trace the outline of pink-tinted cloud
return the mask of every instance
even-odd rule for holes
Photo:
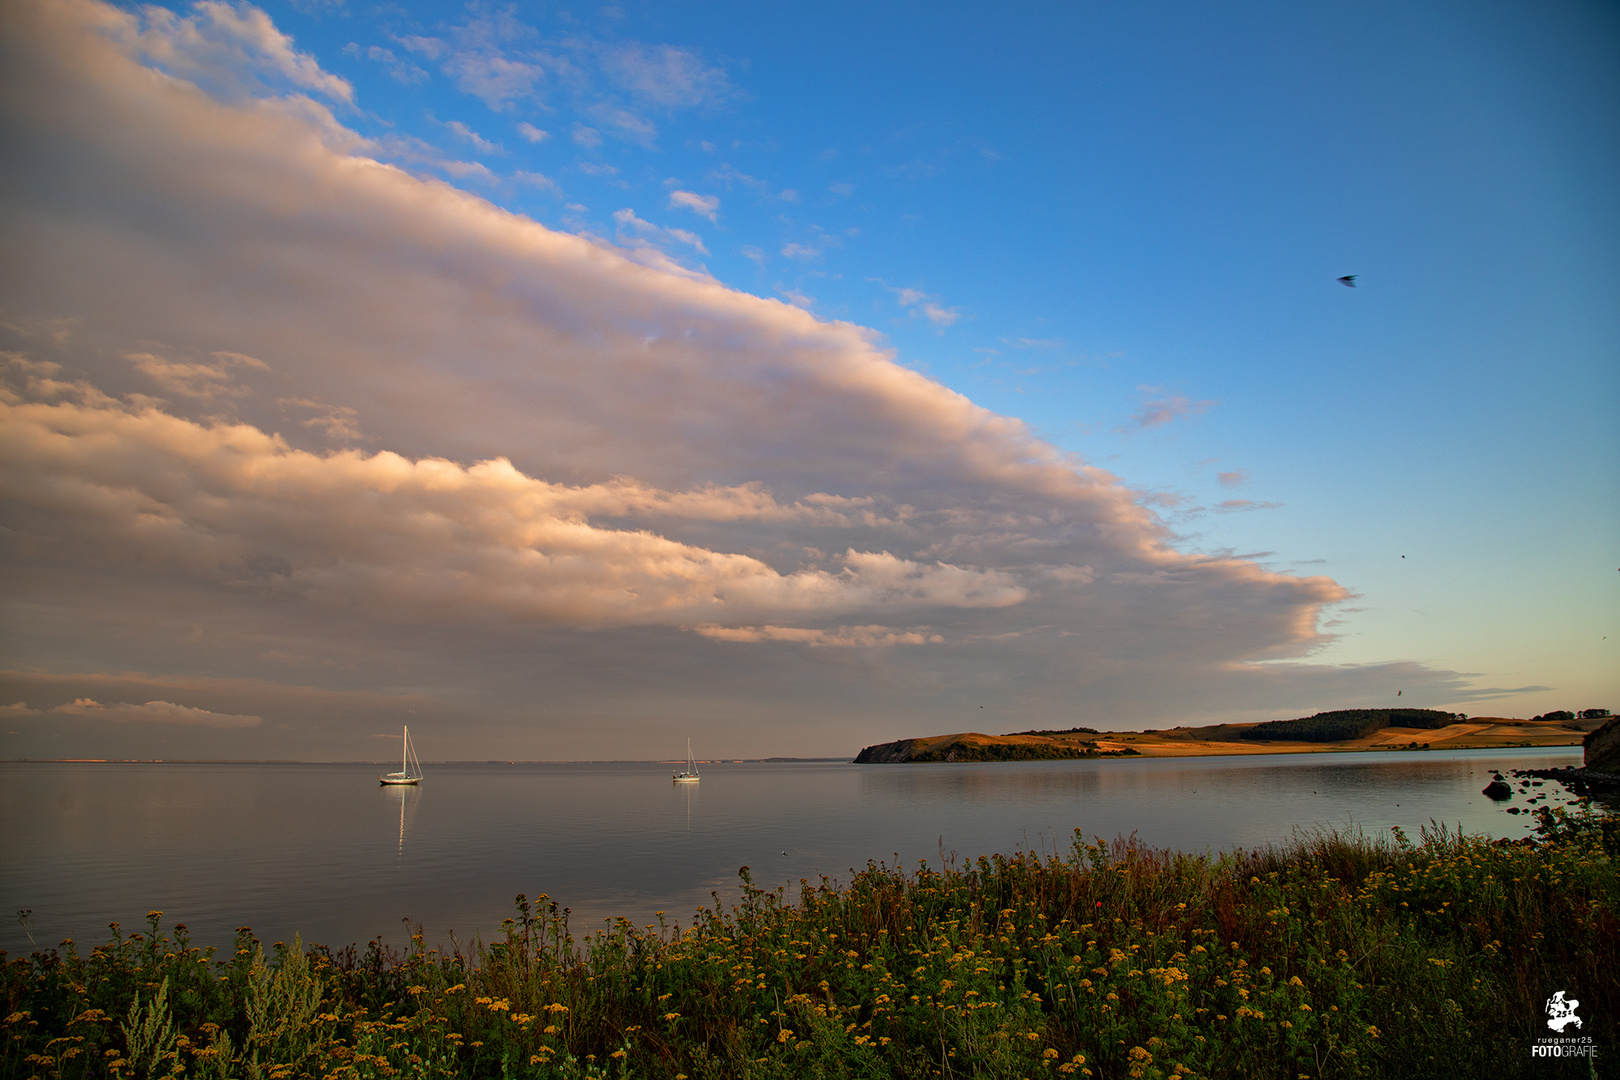
[[[442,681],[474,717],[500,712],[487,688],[567,651],[551,678],[584,702],[592,692],[574,673],[641,661],[664,673],[645,685],[662,699],[724,684],[719,650],[772,641],[839,648],[759,650],[762,680],[793,684],[805,656],[882,655],[872,686],[915,692],[1008,677],[1029,710],[1206,695],[1264,659],[1302,656],[1321,643],[1320,614],[1348,594],[1330,579],[1272,573],[1247,560],[1185,552],[1137,491],[900,363],[874,331],[736,290],[671,260],[652,241],[700,250],[697,238],[623,212],[617,243],[559,232],[379,160],[382,151],[284,82],[251,98],[150,75],[140,18],[89,0],[16,0],[0,11],[4,140],[17,165],[0,176],[0,227],[13,243],[0,268],[0,346],[12,355],[0,431],[8,604],[28,604],[41,666],[93,654],[107,669],[273,671],[276,679],[338,679],[326,657],[355,656],[342,678],[362,682],[403,649],[443,658]],[[467,65],[514,56],[523,33],[495,21],[412,49],[454,69],[502,108],[537,90],[539,76]],[[1208,405],[1150,390],[1139,425],[1159,425]],[[548,635],[523,664],[498,656],[515,635]],[[217,700],[197,706],[229,716],[263,713]],[[161,609],[171,629],[134,633]],[[785,256],[814,258],[819,248],[789,245]],[[418,643],[448,625],[455,638]]]
[[[1141,409],[1132,417],[1132,425],[1138,429],[1148,429],[1163,426],[1182,418],[1199,414],[1216,403],[1209,400],[1194,400],[1183,395],[1165,393],[1160,387],[1142,386],[1137,389],[1144,394]]]

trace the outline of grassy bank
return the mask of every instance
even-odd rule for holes
[[[576,942],[555,904],[522,899],[499,940],[458,953],[429,949],[419,934],[405,953],[276,944],[266,953],[246,929],[229,958],[191,947],[181,926],[165,932],[160,919],[83,953],[70,943],[3,966],[0,1076],[383,1077],[1099,1077],[1409,1077],[1590,1075],[1588,1060],[1531,1058],[1530,1042],[1548,1035],[1543,1004],[1558,989],[1579,1000],[1584,1027],[1564,1034],[1596,1040],[1600,1076],[1620,1051],[1620,894],[1617,822],[1582,812],[1542,812],[1538,840],[1509,844],[1428,831],[1417,841],[1324,834],[1263,851],[1209,858],[1148,849],[1128,841],[1076,843],[1067,857],[992,856],[930,872],[872,865],[844,886],[804,884],[797,898],[752,887],[745,868],[742,903],[703,911],[689,928],[618,924]]]

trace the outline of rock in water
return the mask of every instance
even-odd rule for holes
[[[1602,726],[1587,734],[1583,741],[1584,753],[1583,768],[1592,772],[1620,773],[1620,717],[1613,717]]]
[[[1499,777],[1492,780],[1483,790],[1483,794],[1495,801],[1511,799],[1512,795],[1511,788]]]

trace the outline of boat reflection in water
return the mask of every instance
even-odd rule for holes
[[[412,786],[390,785],[383,789],[389,797],[399,799],[398,830],[398,844],[397,853],[403,856],[403,844],[408,826],[414,821],[421,796],[420,789]]]

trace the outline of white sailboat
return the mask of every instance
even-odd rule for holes
[[[673,783],[699,783],[700,777],[695,768],[695,763],[693,759],[690,744],[690,739],[688,739],[688,762],[686,771],[674,774]]]
[[[383,785],[418,785],[423,778],[423,773],[408,734],[408,726],[405,726],[403,735],[402,764],[400,771],[378,775],[379,783]]]

